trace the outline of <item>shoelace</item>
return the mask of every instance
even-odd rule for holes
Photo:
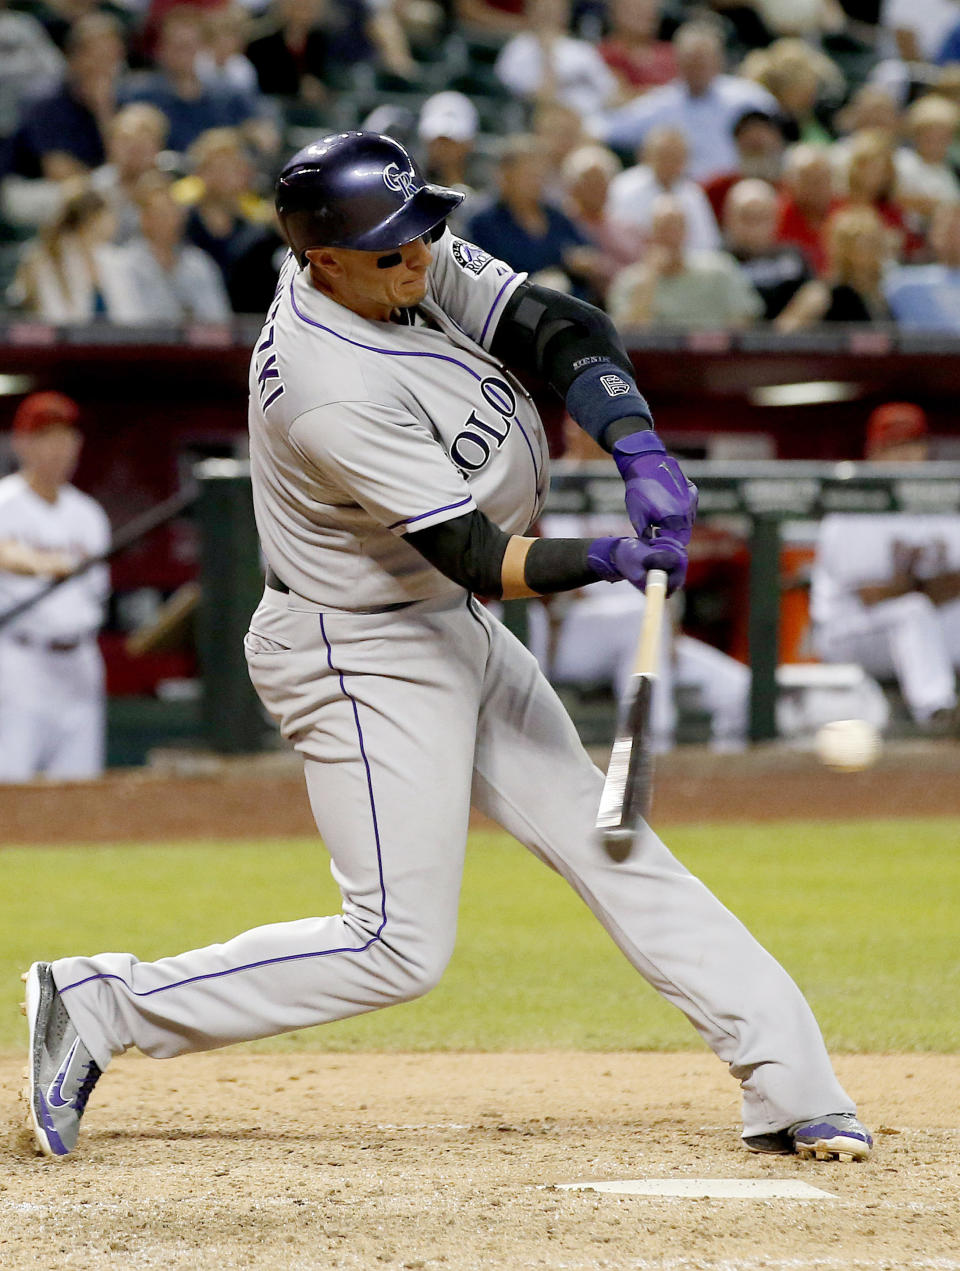
[[[79,1117],[83,1113],[90,1094],[102,1074],[96,1062],[92,1060],[87,1064],[87,1070],[77,1089],[77,1094],[74,1107]]]

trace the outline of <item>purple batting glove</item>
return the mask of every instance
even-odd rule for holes
[[[687,546],[676,538],[661,534],[651,542],[636,538],[598,538],[589,545],[587,563],[601,579],[610,582],[626,580],[639,590],[645,590],[648,570],[661,569],[667,573],[667,590],[670,595],[683,585],[687,567]]]
[[[655,432],[647,430],[631,434],[615,442],[612,453],[626,486],[625,500],[628,516],[638,535],[643,540],[652,541],[651,529],[658,528],[665,537],[684,545],[689,542],[697,506],[697,489],[684,475],[676,460],[667,455],[662,442]]]

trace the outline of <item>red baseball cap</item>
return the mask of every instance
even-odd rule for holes
[[[62,425],[76,427],[79,419],[80,411],[76,402],[64,394],[54,391],[41,391],[29,395],[19,405],[13,418],[13,431],[21,433],[37,432],[49,426]]]
[[[870,415],[867,426],[866,455],[897,445],[926,437],[928,432],[926,415],[922,408],[913,403],[901,402],[891,402],[878,407]]]

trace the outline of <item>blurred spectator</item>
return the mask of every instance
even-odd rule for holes
[[[559,102],[542,101],[538,104],[533,113],[532,131],[545,157],[548,175],[544,191],[549,202],[561,203],[564,196],[561,175],[563,165],[570,153],[588,140],[581,115],[575,110]]]
[[[776,191],[767,182],[750,177],[732,188],[726,200],[723,225],[726,249],[739,264],[742,272],[761,297],[764,306],[763,319],[770,321],[779,317],[804,283],[810,281],[813,275],[809,263],[799,248],[778,242],[776,238],[778,203]]]
[[[900,110],[890,91],[869,82],[859,88],[846,105],[836,112],[833,125],[843,135],[830,146],[830,156],[834,171],[837,189],[846,188],[850,149],[856,134],[865,129],[881,129],[893,136],[898,136],[901,129]]]
[[[6,0],[0,0],[0,140],[9,136],[16,127],[22,102],[29,96],[52,94],[63,77],[66,64],[64,58],[43,27],[31,14],[9,10]]]
[[[894,159],[895,141],[889,133],[878,129],[866,129],[855,135],[851,140],[847,173],[846,195],[841,204],[845,207],[871,207],[877,212],[890,232],[891,255],[911,254],[918,249],[920,242],[916,236],[908,233],[903,212],[897,200],[897,179]]]
[[[955,17],[953,26],[947,33],[934,59],[937,64],[941,66],[960,62],[960,12]]]
[[[231,307],[235,313],[263,315],[270,306],[276,290],[278,273],[288,249],[275,218],[270,224],[263,227],[260,234],[236,255],[228,280],[228,292]]]
[[[490,254],[506,261],[515,269],[535,276],[548,271],[549,284],[570,290],[577,256],[574,250],[586,246],[587,239],[564,213],[544,200],[543,193],[546,176],[546,162],[541,146],[530,136],[517,136],[507,143],[497,169],[498,198],[487,207],[475,213],[467,223],[467,237]]]
[[[621,268],[636,261],[642,252],[645,236],[636,228],[613,220],[607,213],[608,193],[611,181],[621,172],[621,164],[612,151],[595,144],[581,146],[571,153],[565,162],[562,176],[567,193],[565,210],[587,241],[598,250],[589,277],[600,299],[605,296],[613,279]]]
[[[603,139],[616,150],[635,151],[651,128],[658,126],[676,127],[684,132],[690,149],[690,176],[702,182],[717,174],[733,170],[738,158],[733,139],[733,125],[750,107],[772,113],[778,109],[774,98],[759,85],[745,78],[723,74],[724,54],[721,38],[713,25],[694,21],[679,28],[672,41],[678,68],[678,78],[664,86],[653,89],[609,114],[599,128]]]
[[[814,649],[827,662],[855,662],[877,678],[895,677],[911,717],[933,736],[960,733],[955,673],[960,666],[960,517],[897,512],[876,515],[834,514],[821,521],[810,593]],[[890,402],[874,410],[868,424],[866,459],[901,467],[928,459],[927,423],[923,410],[911,402]]]
[[[801,143],[788,149],[785,159],[777,233],[778,241],[800,247],[817,273],[822,274],[826,266],[826,252],[823,233],[829,217],[841,205],[834,193],[832,164],[823,148]]]
[[[132,323],[162,325],[173,325],[192,322],[224,322],[230,317],[230,307],[225,287],[216,264],[204,251],[184,240],[186,212],[173,197],[170,180],[159,173],[148,173],[138,184],[137,197],[141,218],[141,235],[117,251],[122,254],[131,285],[130,309],[123,320]]]
[[[677,75],[677,64],[671,43],[659,39],[661,0],[610,0],[607,12],[610,30],[599,46],[599,52],[618,81],[620,100],[628,100],[650,88],[667,84]]]
[[[219,267],[225,284],[229,283],[236,262],[263,234],[263,227],[246,214],[244,206],[245,195],[249,205],[253,168],[240,133],[234,129],[210,129],[195,141],[188,152],[188,160],[197,184],[196,198],[191,203],[185,226],[185,239],[208,254]],[[174,186],[175,197],[181,192]]]
[[[504,46],[495,63],[495,73],[504,85],[518,97],[529,100],[561,101],[586,117],[600,111],[614,100],[616,93],[616,80],[594,45],[568,34],[571,9],[570,0],[528,0],[530,30],[517,34]]]
[[[139,233],[139,212],[134,195],[136,184],[145,173],[156,169],[158,157],[165,143],[169,125],[163,113],[147,103],[133,103],[120,109],[111,121],[107,131],[107,162],[91,173],[90,187],[104,198],[113,214],[115,223],[114,242],[125,243]]]
[[[396,0],[334,0],[334,7],[353,11],[362,18],[364,34],[371,46],[382,69],[415,87],[418,75],[417,65],[412,55],[405,27],[401,19],[401,4]],[[415,6],[411,5],[411,23],[415,25]],[[337,52],[335,43],[331,51],[335,57]]]
[[[33,605],[0,629],[0,782],[22,782],[41,775],[60,780],[94,778],[102,771],[105,745],[104,667],[96,639],[110,587],[109,566],[97,563],[44,595],[51,582],[65,578],[80,565],[107,552],[111,527],[100,505],[70,484],[82,447],[77,403],[58,392],[37,392],[23,399],[14,415],[12,444],[20,470],[0,480],[0,613],[33,599]]]
[[[472,213],[475,193],[470,168],[478,126],[478,115],[475,105],[463,94],[450,89],[433,95],[422,105],[417,126],[417,134],[424,150],[421,166],[427,180],[462,192],[468,197],[449,222],[455,233]]]
[[[68,191],[60,213],[26,248],[11,289],[11,299],[26,311],[52,324],[83,323],[99,316],[122,322],[129,293],[126,274],[117,254],[122,250],[111,243],[115,223],[106,200],[91,190],[86,182],[76,178],[64,185]]]
[[[885,281],[885,294],[895,321],[905,329],[960,333],[960,203],[948,202],[938,206],[933,215],[929,238],[935,263],[900,266],[890,271]]]
[[[322,23],[325,0],[276,0],[271,7],[270,29],[249,44],[245,53],[255,69],[260,92],[270,95],[298,98],[310,104],[324,101],[327,92],[323,81],[327,63],[327,35]]]
[[[784,38],[777,41],[768,48],[756,50],[746,58],[740,69],[741,73],[765,87],[776,99],[786,141],[793,143],[801,141],[827,146],[834,138],[830,120],[833,107],[842,96],[844,86],[842,74],[829,57],[797,38]]]
[[[889,260],[889,234],[878,213],[869,205],[841,209],[832,215],[826,229],[828,267],[825,280],[816,279],[804,285],[791,302],[788,314],[782,314],[778,324],[781,330],[794,331],[820,323],[859,323],[890,319],[890,313],[883,290],[884,276]]]
[[[250,20],[248,13],[241,5],[227,2],[205,12],[203,20],[204,46],[197,59],[197,70],[200,77],[209,87],[252,95],[257,91],[257,73],[244,51],[249,40]]]
[[[778,119],[765,112],[751,109],[745,112],[734,125],[733,136],[739,162],[734,170],[712,177],[703,187],[718,223],[722,221],[725,200],[730,189],[742,179],[755,178],[777,186],[781,177],[784,152],[784,135]]]
[[[198,75],[197,62],[203,47],[203,17],[201,12],[186,5],[178,5],[167,13],[162,24],[156,52],[157,70],[132,79],[121,91],[124,102],[143,101],[156,106],[166,115],[170,125],[168,144],[173,151],[184,152],[201,133],[215,127],[251,125],[256,121],[255,103],[249,95],[232,89],[216,89],[207,87]]]
[[[846,23],[846,14],[837,0],[754,0],[757,9],[769,31],[776,37],[787,37],[794,36],[815,41],[825,34],[835,34],[842,31]]]
[[[763,314],[763,301],[743,274],[734,259],[724,251],[687,251],[684,245],[687,231],[683,209],[677,199],[670,195],[660,195],[655,202],[648,246],[642,261],[624,269],[615,280],[608,295],[608,310],[614,322],[621,327],[657,324],[690,328],[738,328],[750,325]]]
[[[72,29],[78,21],[95,14],[109,17],[116,23],[125,43],[137,19],[132,7],[118,0],[29,0],[14,0],[16,7],[26,9],[38,20],[57,47],[65,52],[69,43]]]
[[[911,147],[899,147],[894,156],[898,201],[904,209],[919,218],[921,225],[925,226],[937,203],[960,199],[960,184],[948,158],[960,121],[960,109],[948,98],[934,93],[915,101],[908,109],[905,116],[905,136]]]
[[[472,27],[476,32],[486,32],[491,36],[506,36],[525,31],[528,27],[528,20],[526,14],[526,0],[452,0],[452,10],[459,24],[466,28],[468,33]]]
[[[41,176],[56,180],[84,173],[102,164],[105,159],[104,133],[114,113],[117,83],[124,62],[125,50],[118,26],[109,16],[94,13],[77,21],[71,30],[67,45],[67,72],[62,86],[50,94],[25,103],[20,124],[11,142],[12,168],[20,175],[28,178]]]
[[[955,0],[882,0],[880,8],[880,26],[887,34],[886,52],[889,56],[898,57],[904,62],[931,62],[935,60],[947,37],[957,23],[957,9]]]
[[[672,194],[683,209],[687,231],[686,247],[691,250],[714,249],[720,246],[719,229],[708,200],[702,188],[686,175],[689,153],[684,133],[676,128],[656,127],[647,134],[643,147],[643,162],[617,175],[610,184],[607,214],[611,220],[635,226],[645,233],[649,232],[654,204],[661,194]]]

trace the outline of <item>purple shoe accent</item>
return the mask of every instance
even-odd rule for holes
[[[851,1128],[846,1128],[829,1121],[800,1123],[790,1129],[795,1141],[814,1143],[819,1140],[829,1140],[840,1137],[864,1142],[868,1147],[873,1147],[873,1138],[865,1128],[861,1132]]]
[[[45,1136],[54,1155],[63,1156],[68,1154],[69,1150],[63,1142],[58,1133],[51,1116],[49,1108],[42,1092],[38,1089],[36,1093],[37,1107]]]

